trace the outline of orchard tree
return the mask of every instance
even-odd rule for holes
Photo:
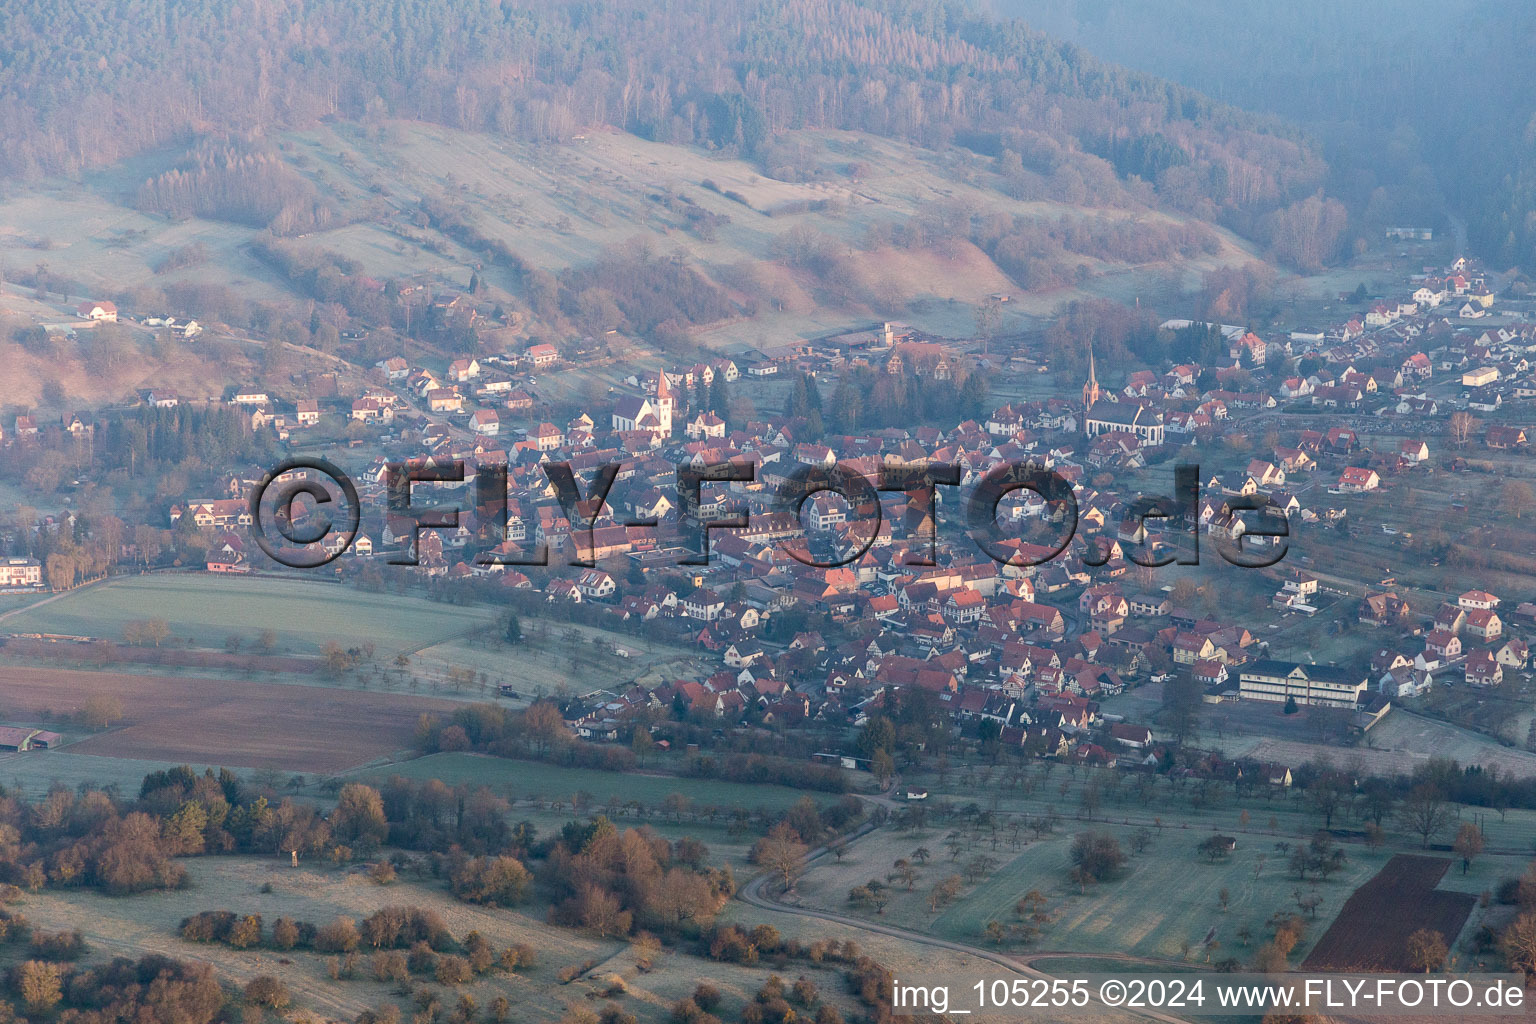
[[[1471,822],[1466,822],[1461,825],[1456,835],[1453,845],[1454,852],[1462,858],[1463,874],[1467,874],[1474,859],[1484,851],[1484,837],[1481,829]]]
[[[1410,963],[1416,969],[1420,969],[1427,974],[1443,966],[1448,956],[1448,948],[1444,937],[1440,932],[1428,929],[1419,929],[1409,936],[1407,942],[1407,950]]]

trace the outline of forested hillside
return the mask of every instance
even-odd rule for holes
[[[1316,150],[1275,124],[1156,78],[1102,63],[1077,49],[955,3],[908,0],[600,0],[581,4],[526,0],[254,0],[121,0],[93,5],[61,0],[11,0],[0,7],[1,173],[24,177],[69,173],[208,136],[238,138],[338,117],[366,122],[401,116],[524,139],[561,140],[592,126],[616,126],[656,140],[736,151],[779,178],[804,171],[780,133],[801,128],[853,128],[933,146],[955,142],[997,158],[1014,194],[1097,204],[1151,201],[1218,221],[1277,245],[1280,255],[1302,265],[1330,255],[1340,242],[1330,209],[1314,196],[1327,171]],[[147,187],[140,203],[167,212],[198,212],[197,179],[228,181],[229,169],[212,150],[207,161]],[[283,195],[273,202],[301,228],[324,211],[303,195]],[[1279,250],[1297,222],[1326,230],[1298,252]]]
[[[1495,0],[1448,4],[1425,0],[1300,0],[1280,5],[1253,5],[1214,0],[1187,0],[1176,18],[1162,0],[988,0],[989,6],[1053,36],[1091,47],[1098,56],[1177,81],[1244,108],[1276,114],[1304,127],[1322,140],[1331,167],[1328,190],[1348,203],[1363,228],[1373,235],[1394,224],[1427,224],[1452,229],[1448,215],[1464,219],[1473,250],[1506,264],[1536,265],[1536,80],[1528,50],[1536,31],[1536,5]]]

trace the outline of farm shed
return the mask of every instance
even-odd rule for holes
[[[58,745],[63,740],[59,733],[32,728],[16,727],[0,727],[0,750],[23,751],[34,749],[47,749]]]

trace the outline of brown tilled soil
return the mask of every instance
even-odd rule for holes
[[[71,752],[109,756],[228,765],[234,767],[271,767],[314,773],[334,773],[409,747],[417,719],[422,712],[449,712],[463,704],[429,698],[321,687],[208,679],[189,679],[0,665],[0,706],[8,718],[38,720],[43,711],[59,716],[75,713],[93,694],[112,694],[122,702],[126,718],[108,731],[69,745]]]
[[[1407,953],[1407,937],[1421,928],[1439,932],[1452,946],[1477,900],[1472,894],[1436,889],[1452,861],[1445,858],[1398,854],[1371,879],[1354,892],[1302,965],[1307,971],[1415,971]]]

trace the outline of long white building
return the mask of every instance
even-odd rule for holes
[[[1314,665],[1272,660],[1256,661],[1240,670],[1240,697],[1244,699],[1283,703],[1293,698],[1298,706],[1314,705],[1355,710],[1368,690],[1368,679],[1331,665]]]

